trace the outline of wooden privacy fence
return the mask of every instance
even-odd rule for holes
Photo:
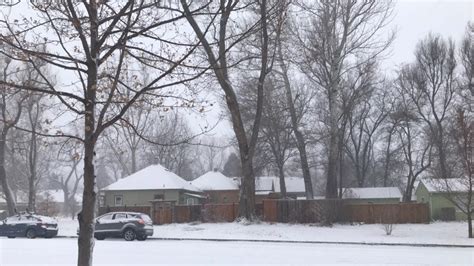
[[[345,222],[376,223],[429,223],[430,219],[429,208],[427,204],[421,203],[366,204],[350,204],[338,199],[332,200],[283,200],[265,199],[262,204],[256,204],[255,208],[257,215],[263,220],[269,222],[296,223],[322,223]],[[115,211],[129,211],[146,213],[151,216],[155,224],[182,223],[186,223],[195,221],[210,222],[232,222],[239,216],[238,207],[238,203],[194,205],[175,205],[169,202],[162,202],[160,203],[155,203],[151,206],[137,206],[103,207],[99,207],[99,214]]]
[[[269,222],[296,223],[330,223],[341,220],[342,200],[335,200],[263,200],[263,220]]]
[[[175,205],[174,212],[174,222],[177,223],[186,223],[196,221],[200,221],[201,219],[201,205]]]
[[[263,207],[264,213],[263,220],[269,222],[298,223],[321,223],[344,222],[377,223],[390,223],[394,224],[403,223],[429,223],[430,219],[428,204],[419,203],[404,203],[382,204],[350,204],[346,203],[342,200],[263,200]]]
[[[423,203],[397,203],[393,204],[364,204],[344,205],[344,215],[345,221],[350,222],[377,223],[393,224],[410,223],[429,223],[430,220],[429,209],[428,205]]]

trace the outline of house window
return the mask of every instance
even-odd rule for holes
[[[104,207],[105,205],[105,197],[104,195],[100,195],[99,198],[99,205],[100,207]]]
[[[187,198],[187,205],[192,205],[196,204],[195,201],[195,199],[193,198]]]
[[[115,206],[123,206],[123,196],[121,195],[115,195],[114,200]]]
[[[227,201],[227,197],[225,195],[223,198],[223,202],[226,203]]]
[[[162,194],[155,194],[154,196],[154,200],[164,200],[164,195]]]

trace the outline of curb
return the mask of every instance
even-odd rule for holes
[[[279,243],[302,244],[319,244],[342,245],[357,245],[380,246],[400,246],[423,247],[436,247],[459,248],[474,248],[474,245],[458,244],[440,244],[418,243],[389,243],[367,242],[340,241],[308,241],[286,240],[275,240],[241,239],[230,239],[208,238],[182,238],[160,237],[148,237],[147,240],[158,241],[197,241],[220,242],[243,242],[266,243]],[[57,236],[53,238],[77,239],[77,236]]]
[[[225,242],[251,242],[274,243],[283,243],[306,244],[330,244],[335,245],[339,244],[346,245],[358,245],[381,246],[402,246],[425,247],[440,247],[463,248],[474,248],[474,245],[452,244],[440,244],[418,243],[388,243],[366,242],[350,242],[328,241],[307,241],[285,240],[267,240],[245,239],[225,239],[203,238],[167,238],[153,237],[149,237],[148,240],[176,241],[202,241]]]

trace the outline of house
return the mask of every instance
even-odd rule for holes
[[[191,205],[200,203],[205,197],[199,189],[195,187],[185,180],[162,166],[158,165],[151,165],[104,188],[100,192],[100,198],[101,206],[150,206],[150,202],[155,201],[171,202],[175,204],[180,204]]]
[[[269,176],[260,176],[255,179],[256,202],[261,203],[263,199],[268,198],[279,198],[281,192],[280,185],[280,181],[279,177]],[[300,177],[285,177],[285,184],[287,195],[287,197],[297,199],[305,196],[305,190],[304,179]]]
[[[464,182],[466,180],[457,178],[449,179],[438,179],[424,178],[426,179],[421,179],[415,191],[417,202],[424,203],[428,203],[432,220],[465,220],[467,217],[456,205],[453,201],[460,200],[466,200],[468,187]]]
[[[221,173],[214,169],[214,171],[210,171],[200,176],[192,181],[190,182],[193,186],[203,191],[207,198],[207,202],[212,203],[235,203],[239,202],[239,185],[234,179],[227,177]]]
[[[376,203],[380,204],[393,203],[398,203],[402,200],[402,195],[398,187],[365,187],[361,188],[357,187],[358,188],[344,188],[342,194],[342,199],[344,199],[346,203],[353,204],[359,204]]]

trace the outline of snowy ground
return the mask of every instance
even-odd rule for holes
[[[387,236],[381,225],[376,224],[366,225],[341,225],[337,224],[330,228],[326,227],[315,226],[296,224],[270,224],[266,223],[246,225],[238,223],[213,223],[189,224],[175,224],[155,226],[153,237],[162,238],[188,238],[197,239],[201,238],[226,239],[269,240],[315,241],[354,242],[377,243],[404,243],[474,245],[474,239],[467,239],[467,224],[464,222],[439,222],[430,224],[405,224],[395,225],[391,236]],[[60,220],[59,230],[59,235],[66,236],[76,236],[77,222],[68,220]]]
[[[242,241],[211,241],[189,240],[185,241],[162,240],[158,238],[178,238],[195,239],[200,238],[227,239],[269,240],[312,241],[385,243],[408,243],[474,245],[474,240],[466,238],[467,223],[454,222],[456,223],[445,223],[396,225],[392,236],[386,236],[380,225],[336,225],[331,228],[305,225],[273,224],[266,223],[247,225],[236,223],[208,224],[175,224],[155,227],[154,236],[149,240],[142,242],[137,241],[127,242],[121,239],[110,239],[103,241],[96,241],[94,255],[94,265],[165,265],[176,264],[227,265],[231,264],[286,265],[311,265],[316,264],[363,265],[474,265],[474,248],[444,247],[428,247],[332,244],[288,243],[250,242]],[[74,265],[77,260],[77,241],[76,237],[77,221],[60,220],[59,238],[49,239],[31,239],[18,238],[14,239],[0,238],[0,265]]]
[[[231,264],[248,265],[252,264],[265,265],[323,265],[327,264],[348,265],[474,265],[474,250],[470,248],[414,247],[402,246],[376,246],[356,245],[273,243],[240,242],[180,241],[154,240],[126,242],[120,239],[96,241],[94,253],[94,265],[173,265],[177,264],[184,265],[194,264],[207,265],[227,265]],[[77,241],[73,238],[38,239],[31,240],[19,238],[13,239],[1,238],[0,243],[0,265],[74,265],[77,260]]]

